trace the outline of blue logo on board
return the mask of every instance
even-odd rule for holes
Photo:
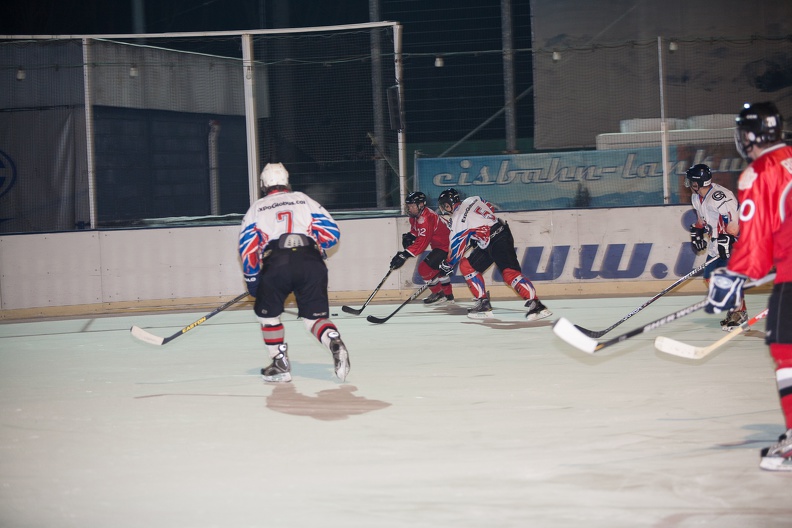
[[[0,198],[4,195],[13,187],[16,182],[16,168],[12,159],[4,152],[0,150]]]

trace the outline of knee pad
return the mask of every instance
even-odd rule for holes
[[[426,281],[428,281],[433,278],[437,273],[437,269],[433,269],[427,264],[425,260],[419,263],[418,268],[418,272],[421,277]]]

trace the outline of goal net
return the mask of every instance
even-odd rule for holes
[[[388,94],[398,93],[395,23],[376,23],[337,27],[192,34],[120,35],[73,37],[1,37],[0,62],[11,75],[0,76],[0,228],[0,233],[62,231],[86,228],[128,227],[193,222],[197,219],[236,221],[256,196],[257,172],[269,161],[283,162],[290,171],[293,188],[308,193],[332,211],[398,208],[400,204],[400,120],[401,104],[389,107]]]

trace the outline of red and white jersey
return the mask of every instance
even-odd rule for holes
[[[409,217],[410,228],[410,232],[416,237],[415,242],[405,249],[414,256],[418,256],[429,247],[433,249],[439,249],[448,252],[450,231],[445,221],[434,211],[424,206],[421,212],[416,218]]]
[[[792,282],[792,147],[781,144],[767,150],[744,170],[739,179],[738,192],[740,203],[740,220],[741,232],[739,240],[735,244],[728,265],[728,269],[755,279],[765,277],[775,265],[777,274],[775,283]]]
[[[298,233],[307,235],[315,240],[322,249],[327,249],[335,245],[340,237],[339,227],[327,210],[317,202],[302,192],[275,191],[254,202],[245,215],[242,222],[239,239],[239,250],[242,262],[243,273],[249,275],[258,273],[260,266],[260,252],[271,240],[275,240],[285,233]]]
[[[454,210],[451,221],[450,248],[448,260],[451,267],[461,260],[470,239],[475,240],[479,248],[486,249],[490,241],[490,227],[498,222],[492,205],[477,196],[471,196],[462,201]]]
[[[692,205],[698,216],[697,226],[708,228],[712,242],[708,246],[708,257],[718,256],[718,246],[714,242],[721,234],[726,233],[726,224],[739,223],[738,216],[738,202],[732,191],[723,186],[713,182],[710,186],[706,187],[707,192],[703,198],[694,192],[691,197]]]

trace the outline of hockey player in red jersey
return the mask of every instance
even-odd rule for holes
[[[476,304],[468,312],[468,317],[475,319],[492,318],[492,310],[489,297],[482,274],[494,264],[498,267],[506,283],[526,301],[525,306],[529,309],[525,317],[530,321],[548,317],[552,314],[538,298],[534,287],[530,280],[522,275],[514,244],[514,240],[508,224],[497,218],[491,204],[476,196],[471,196],[462,201],[458,192],[453,187],[441,192],[437,203],[444,213],[451,214],[450,247],[448,260],[440,265],[441,273],[449,275],[458,262],[460,271],[476,300]],[[468,246],[475,246],[469,257],[463,257]]]
[[[294,293],[299,315],[307,328],[333,355],[335,375],[344,382],[350,368],[349,355],[337,328],[329,318],[328,271],[323,259],[324,251],[335,245],[340,237],[339,227],[325,208],[305,194],[291,191],[286,168],[280,163],[269,163],[263,169],[260,176],[263,198],[254,202],[243,218],[239,238],[239,249],[243,272],[250,295],[255,297],[254,311],[260,322],[264,341],[273,363],[260,371],[264,380],[270,382],[291,382],[291,367],[287,351],[284,328],[280,319],[287,296]]]
[[[747,279],[758,279],[768,274],[775,265],[776,271],[775,283],[769,301],[766,325],[766,341],[776,365],[776,383],[787,430],[775,445],[762,449],[760,467],[767,470],[780,471],[792,471],[792,148],[783,143],[783,120],[774,103],[764,102],[745,106],[736,119],[735,140],[738,151],[750,163],[740,176],[738,187],[741,233],[727,266],[714,271],[710,282],[706,312],[719,313],[739,305],[743,296],[743,287]]]
[[[397,253],[391,260],[390,267],[395,270],[401,268],[409,258],[418,256],[431,246],[431,251],[418,265],[418,272],[423,279],[431,284],[429,288],[432,294],[423,301],[428,305],[439,305],[454,300],[450,277],[443,274],[438,282],[431,282],[438,274],[440,264],[447,258],[449,246],[449,228],[436,212],[426,207],[427,198],[423,192],[417,191],[411,193],[406,197],[405,202],[411,230],[402,235],[402,243],[404,250]]]

